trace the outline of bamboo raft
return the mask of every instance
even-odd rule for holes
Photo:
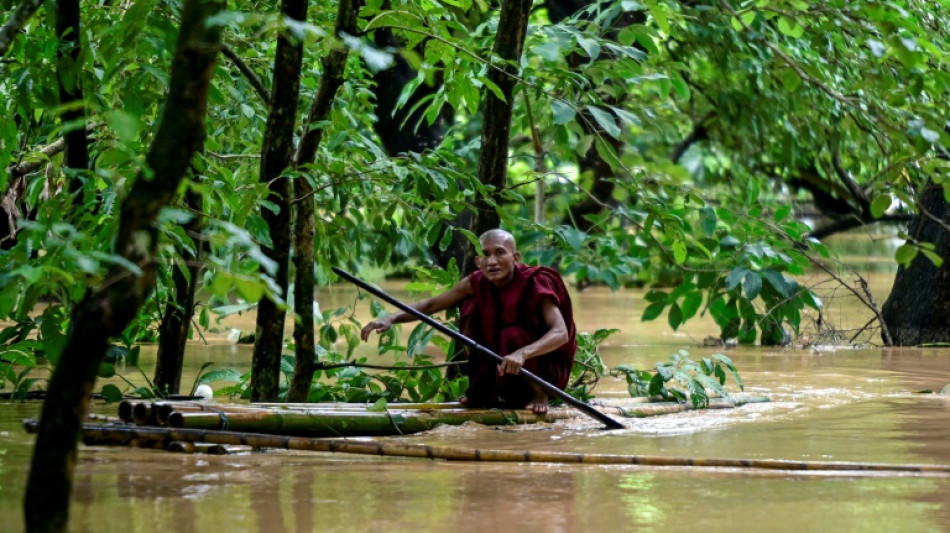
[[[432,403],[392,403],[377,411],[372,404],[347,403],[275,403],[233,404],[186,401],[123,400],[118,406],[118,418],[91,414],[82,434],[83,443],[94,446],[115,445],[164,450],[181,453],[227,454],[252,451],[253,447],[230,439],[218,440],[212,443],[201,443],[175,439],[173,430],[198,430],[239,434],[255,433],[283,437],[299,437],[312,438],[404,435],[430,430],[440,425],[457,425],[469,422],[492,426],[550,423],[560,420],[579,418],[579,414],[572,408],[552,408],[545,414],[539,415],[527,410],[470,409],[458,402]],[[642,418],[692,410],[692,405],[659,401],[655,398],[627,399],[622,405],[596,404],[595,408],[608,415],[625,418]],[[750,403],[767,402],[769,398],[742,395],[726,398],[711,399],[708,409],[727,409]],[[145,432],[146,429],[167,430],[163,433]],[[136,437],[129,437],[128,430],[137,430]],[[121,437],[113,430],[124,431]],[[28,430],[32,421],[25,421]]]
[[[492,426],[538,423],[577,418],[579,413],[571,408],[552,408],[545,414],[539,415],[528,410],[470,409],[457,402],[416,404],[400,403],[388,404],[384,410],[375,411],[370,404],[265,404],[243,405],[215,403],[125,400],[119,404],[118,414],[121,421],[142,426],[231,431],[247,431],[259,433],[311,437],[334,437],[402,435],[430,430],[439,425],[458,425],[469,422]],[[692,405],[665,402],[625,405],[602,405],[595,407],[604,414],[625,418],[639,418],[680,412],[692,409]],[[711,400],[708,408],[719,409],[732,408],[743,404],[769,401],[764,397],[741,396],[728,399],[723,398]]]
[[[526,410],[466,409],[459,403],[418,404],[396,403],[376,412],[370,404],[262,404],[246,405],[169,401],[127,401],[120,402],[118,418],[92,414],[81,429],[83,442],[88,445],[141,447],[183,453],[230,454],[266,449],[275,449],[464,461],[567,463],[578,464],[719,468],[738,470],[805,471],[812,473],[860,475],[950,475],[950,465],[930,464],[898,464],[830,461],[795,461],[775,459],[700,458],[611,454],[588,454],[546,451],[516,451],[428,445],[367,439],[326,438],[404,434],[431,429],[437,425],[473,422],[489,425],[528,424],[578,418],[579,414],[572,408],[551,408],[547,414],[538,415]],[[641,418],[692,410],[692,405],[658,401],[650,398],[628,398],[612,404],[601,401],[592,403],[599,410],[614,417]],[[709,408],[719,409],[770,401],[764,397],[741,395],[710,400]],[[24,420],[26,431],[33,433],[39,428],[37,420]]]

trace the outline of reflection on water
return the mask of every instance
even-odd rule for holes
[[[950,520],[950,478],[933,476],[821,474],[700,469],[603,466],[489,464],[283,452],[222,456],[177,455],[145,450],[82,447],[75,477],[70,531],[283,532],[548,532],[701,530],[706,531],[942,531]],[[597,422],[581,419],[540,426],[495,429],[476,425],[440,428],[426,434],[401,437],[406,442],[473,447],[675,456],[950,464],[950,399],[920,391],[937,390],[950,381],[950,350],[770,348],[728,349],[751,392],[771,396],[773,403],[751,404],[735,410],[698,411],[627,421],[628,430],[604,431]],[[716,353],[717,349],[701,347],[702,338],[715,332],[707,317],[691,321],[679,332],[669,332],[664,325],[640,323],[641,292],[613,293],[596,289],[574,295],[581,329],[622,328],[602,349],[609,366],[625,363],[648,366],[685,347],[694,359]],[[22,496],[33,440],[20,429],[20,420],[38,415],[38,404],[0,404],[0,510],[5,516],[4,531],[22,531]],[[185,384],[190,382],[203,363],[247,369],[252,348],[226,343],[227,328],[189,347]],[[350,288],[336,287],[320,295],[324,309],[354,301]],[[622,397],[625,384],[610,379],[598,385],[598,396]],[[225,325],[247,331],[253,328],[252,316],[230,317]],[[872,289],[886,294],[888,279],[879,277]],[[360,348],[362,356],[386,358],[367,345]],[[95,412],[114,414],[115,406],[95,406]],[[144,350],[146,365],[154,358],[154,349]],[[358,319],[365,321],[367,309],[357,309]],[[857,313],[843,309],[842,321]]]

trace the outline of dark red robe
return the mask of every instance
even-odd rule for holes
[[[571,299],[561,276],[554,270],[547,267],[532,267],[517,264],[512,282],[501,291],[479,271],[468,276],[475,296],[464,301],[461,308],[463,333],[503,357],[539,339],[550,329],[543,319],[542,301],[548,297],[560,310],[568,330],[569,341],[555,351],[525,361],[524,368],[549,383],[562,389],[567,386],[577,346]],[[466,396],[471,406],[497,406],[523,409],[533,398],[534,394],[526,380],[518,375],[498,375],[496,360],[470,349],[468,370],[469,386]]]

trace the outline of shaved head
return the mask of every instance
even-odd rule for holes
[[[478,238],[483,250],[488,243],[492,242],[501,244],[507,248],[512,252],[516,252],[516,247],[515,240],[512,234],[502,229],[493,229],[485,232]]]
[[[511,282],[515,274],[520,257],[520,253],[516,251],[514,238],[511,233],[500,229],[493,229],[482,234],[479,239],[482,255],[475,257],[475,263],[484,276],[499,288],[503,288]]]

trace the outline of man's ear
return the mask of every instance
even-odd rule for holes
[[[481,268],[481,264],[484,258],[484,256],[480,255],[478,255],[474,257],[474,261],[476,268]]]
[[[521,258],[521,254],[520,251],[516,251],[513,255],[515,262],[520,262]]]

